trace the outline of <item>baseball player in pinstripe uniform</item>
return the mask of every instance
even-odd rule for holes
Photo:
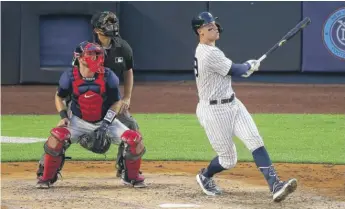
[[[247,77],[259,69],[260,62],[256,60],[249,60],[242,64],[237,64],[228,59],[220,49],[215,46],[215,41],[219,39],[219,35],[222,31],[220,24],[215,21],[216,19],[208,12],[202,12],[192,20],[192,26],[200,41],[195,51],[194,68],[199,99],[196,112],[197,117],[217,155],[210,163],[207,168],[203,168],[196,177],[197,181],[204,193],[208,195],[218,195],[222,193],[221,189],[214,183],[213,176],[217,173],[235,167],[237,160],[237,154],[235,145],[233,141],[233,136],[237,136],[252,153],[255,163],[264,176],[272,193],[274,201],[278,202],[283,200],[297,188],[297,179],[290,179],[286,181],[281,181],[276,172],[264,145],[262,137],[261,137],[254,121],[244,105],[235,95],[231,85],[231,76],[238,76]]]

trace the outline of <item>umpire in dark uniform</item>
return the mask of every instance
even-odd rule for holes
[[[126,41],[120,37],[119,30],[119,21],[114,12],[106,11],[96,13],[92,16],[91,23],[93,31],[93,41],[101,45],[105,50],[105,55],[104,66],[111,69],[115,73],[119,79],[124,81],[124,94],[122,98],[123,104],[121,113],[116,118],[130,129],[138,131],[139,127],[135,119],[130,115],[129,110],[133,85],[133,54],[132,49]],[[122,154],[124,147],[122,143],[119,147],[116,163],[117,177],[121,177],[121,174],[125,168]]]
[[[119,30],[119,23],[118,19],[114,13],[106,11],[96,13],[92,17],[91,22],[93,30],[94,42],[98,43],[105,49],[106,53],[104,64],[104,66],[110,68],[120,79],[124,81],[124,94],[122,98],[123,101],[122,112],[117,118],[125,125],[130,129],[135,130],[139,129],[138,125],[135,119],[130,115],[129,110],[133,85],[133,54],[132,50],[130,46],[125,40],[120,37]]]

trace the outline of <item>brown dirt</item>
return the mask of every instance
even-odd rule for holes
[[[1,167],[2,199],[2,208],[103,208],[159,208],[158,204],[169,203],[191,203],[198,204],[202,208],[339,208],[345,208],[345,165],[299,164],[275,164],[279,175],[284,179],[296,176],[299,182],[298,190],[282,203],[273,203],[266,184],[262,176],[253,163],[239,163],[235,168],[220,174],[216,179],[220,186],[225,190],[225,194],[219,197],[206,197],[200,190],[195,181],[195,175],[201,167],[207,166],[207,162],[144,162],[142,169],[147,178],[149,187],[144,189],[127,188],[120,184],[120,180],[115,178],[113,162],[67,162],[63,170],[63,180],[57,182],[52,190],[38,190],[34,188],[35,178],[36,162],[28,162],[2,163]],[[234,88],[238,96],[252,113],[320,113],[345,114],[345,85],[311,85],[239,84],[235,83]],[[197,101],[195,83],[186,82],[171,83],[136,84],[133,94],[132,107],[132,112],[139,112],[190,113],[194,114]],[[56,86],[2,86],[2,114],[54,114],[53,94]]]
[[[267,84],[235,83],[233,86],[237,96],[246,106],[250,112],[255,113],[345,113],[345,85],[297,85],[275,84]],[[196,88],[194,83],[190,82],[174,82],[170,83],[136,84],[133,91],[131,108],[132,112],[143,113],[195,113],[197,98]],[[54,99],[55,86],[2,86],[2,114],[56,114],[53,97]]]

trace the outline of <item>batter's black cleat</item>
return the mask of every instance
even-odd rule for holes
[[[297,187],[297,180],[295,179],[291,179],[287,181],[278,181],[274,183],[272,192],[273,196],[273,201],[278,202],[280,202],[284,200],[287,196],[295,191]]]
[[[205,194],[211,196],[221,195],[222,194],[222,190],[216,185],[213,179],[214,178],[208,178],[204,176],[203,176],[202,172],[203,174],[204,169],[202,169],[199,174],[196,175],[196,179],[199,185],[202,189]]]

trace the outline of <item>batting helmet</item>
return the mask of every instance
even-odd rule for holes
[[[218,28],[219,33],[220,33],[224,30],[223,29],[220,24],[215,21],[219,18],[217,17],[213,17],[213,15],[211,13],[207,12],[201,12],[198,16],[193,18],[192,21],[192,27],[194,32],[198,35],[199,35],[197,31],[197,30],[203,26],[213,22],[216,22],[216,24]]]
[[[103,32],[104,35],[106,36],[113,37],[118,36],[119,32],[119,22],[117,17],[113,12],[107,11],[102,11],[104,12],[99,12],[93,15],[91,19],[91,24],[94,29],[98,29]]]
[[[79,63],[78,58],[83,58],[87,64],[88,68],[93,72],[98,73],[103,73],[104,71],[104,60],[105,52],[103,48],[99,45],[95,43],[87,42],[89,41],[84,41],[79,44],[76,48],[74,52],[74,55],[72,63],[73,66],[79,66]]]

